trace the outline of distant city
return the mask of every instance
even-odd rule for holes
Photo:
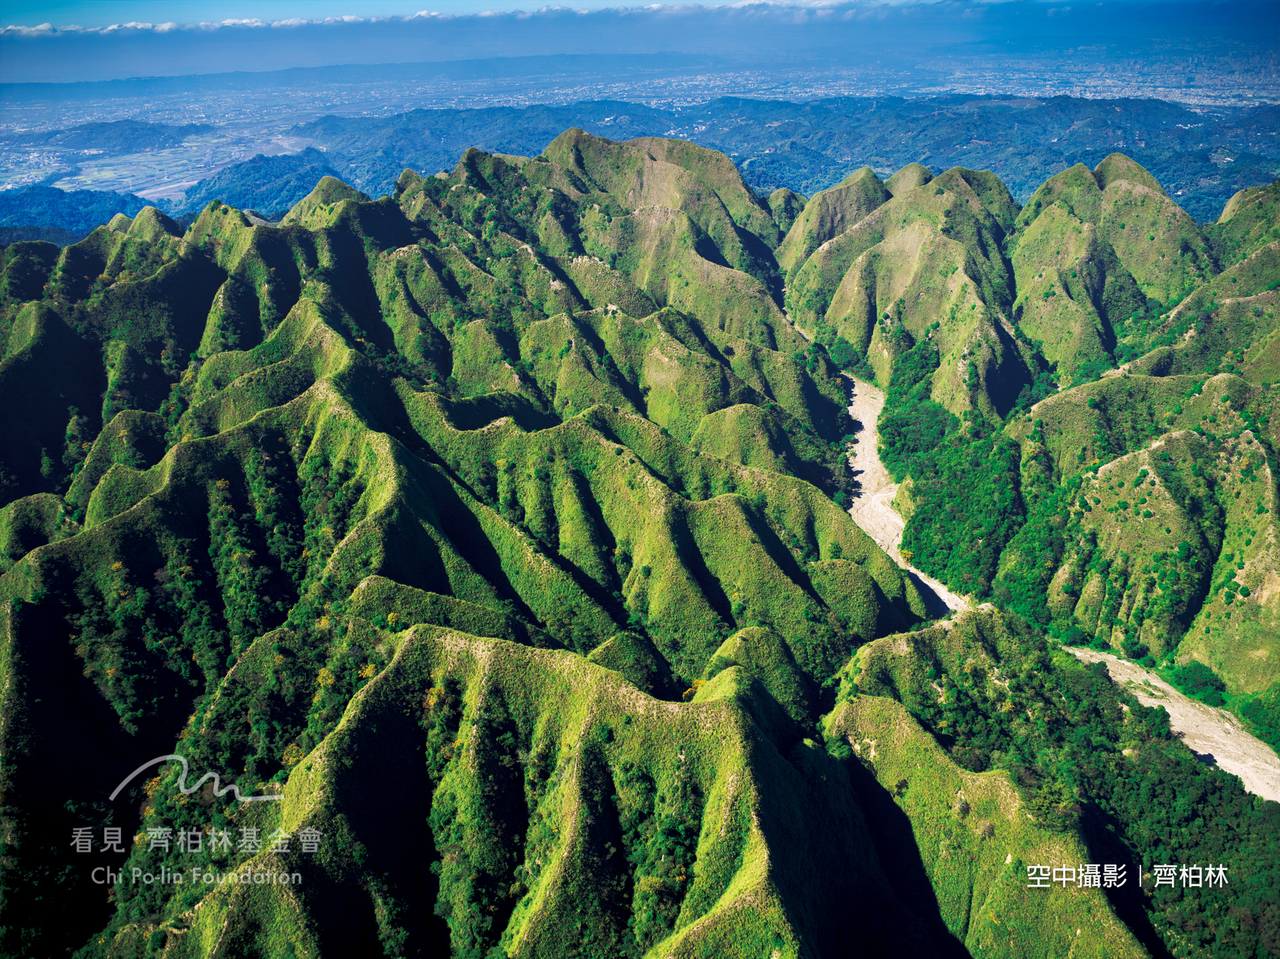
[[[326,116],[376,121],[416,110],[470,110],[568,105],[590,101],[619,101],[673,113],[678,119],[667,128],[644,133],[706,140],[698,108],[731,97],[799,103],[842,98],[925,97],[953,94],[1023,98],[1156,99],[1180,104],[1209,120],[1222,120],[1261,106],[1280,103],[1280,53],[1269,47],[1219,44],[1207,52],[1173,48],[1139,58],[1117,57],[1102,48],[1081,47],[1045,57],[959,54],[916,64],[897,57],[886,62],[815,60],[764,65],[746,58],[690,55],[556,56],[371,66],[353,66],[67,84],[8,84],[0,88],[0,191],[41,184],[68,190],[112,191],[177,204],[199,183],[250,157],[297,154],[309,147],[330,148],[299,129]],[[199,127],[179,141],[148,144],[135,152],[42,134],[120,120]],[[1277,157],[1274,140],[1235,146]],[[751,161],[722,138],[716,142],[744,166]],[[1119,135],[1117,146],[1136,150],[1146,143]],[[607,127],[609,117],[591,118]],[[835,160],[860,161],[853,154]]]

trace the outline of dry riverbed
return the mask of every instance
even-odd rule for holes
[[[1105,662],[1112,680],[1130,690],[1142,705],[1163,707],[1169,714],[1171,728],[1198,757],[1238,777],[1247,791],[1269,800],[1280,802],[1280,757],[1265,744],[1244,730],[1239,720],[1225,709],[1214,708],[1189,698],[1152,672],[1136,664],[1097,650],[1073,647],[1067,650],[1084,662]]]
[[[970,609],[970,605],[966,599],[951,592],[939,582],[904,561],[899,548],[905,525],[903,518],[891,505],[898,488],[881,461],[878,448],[877,421],[884,404],[884,392],[867,383],[850,377],[853,389],[849,412],[861,428],[856,434],[856,441],[850,449],[850,462],[861,489],[853,496],[853,504],[849,511],[852,518],[898,565],[909,572],[929,603],[931,615],[945,615],[946,610],[959,611]]]

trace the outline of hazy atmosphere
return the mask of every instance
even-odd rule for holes
[[[265,4],[217,15],[220,3],[87,3],[48,7],[8,4],[1,36],[0,80],[6,83],[82,81],[357,63],[373,64],[555,54],[706,53],[803,60],[898,60],[917,67],[936,57],[1066,55],[1090,62],[1125,56],[1179,56],[1189,63],[1206,55],[1245,57],[1269,54],[1268,69],[1275,75],[1275,38],[1280,32],[1280,13],[1274,3],[1114,2],[1091,4],[1008,3],[738,3],[730,5],[662,4],[632,7],[549,7],[508,10],[460,3],[423,11],[371,10],[369,4]],[[120,16],[107,23],[107,12],[117,8]],[[93,14],[88,23],[74,19],[83,12]],[[193,72],[193,61],[207,66]]]

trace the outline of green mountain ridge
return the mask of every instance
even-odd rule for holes
[[[989,171],[905,169],[883,184],[867,171],[825,193],[757,198],[728,157],[679,140],[608,141],[571,128],[530,159],[468,150],[448,176],[400,175],[395,195],[376,200],[327,176],[274,227],[213,201],[185,231],[154,208],[118,218],[72,247],[22,242],[0,250],[0,814],[0,949],[30,956],[429,956],[1280,955],[1276,809],[1192,757],[1160,717],[1057,648],[1082,636],[1140,655],[1207,663],[1245,720],[1263,729],[1280,689],[1274,669],[1274,481],[1269,370],[1275,271],[1265,192],[1238,197],[1207,237],[1174,213],[1138,166],[1119,156],[1043,190],[1033,218]],[[887,386],[884,459],[913,484],[905,544],[928,573],[996,603],[930,624],[925,594],[844,511],[860,490],[844,453],[858,427],[846,411],[850,368]],[[1230,861],[1234,898],[1140,892],[1136,874],[1155,861]],[[159,848],[147,830],[321,835],[316,852],[245,845]],[[1130,863],[1128,886],[1029,890],[1028,864]],[[179,766],[160,764],[107,800],[130,768],[169,753],[277,803],[179,791]],[[132,883],[127,878],[194,866],[211,873],[296,871],[299,883]],[[1045,270],[1084,272],[1073,315],[1031,311]],[[1113,221],[1121,215],[1167,244],[1192,246],[1169,268],[1144,263]],[[75,853],[73,829],[143,835],[122,853]],[[38,920],[48,896],[75,907],[56,928]],[[98,864],[124,871],[111,893],[90,876]]]

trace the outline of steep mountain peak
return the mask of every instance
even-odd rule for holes
[[[978,171],[955,166],[929,181],[935,188],[942,187],[976,199],[982,208],[992,215],[1006,233],[1012,230],[1019,211],[1018,205],[1001,179],[990,171]]]
[[[1018,219],[1020,224],[1024,226],[1037,216],[1042,209],[1059,200],[1067,202],[1074,214],[1084,221],[1098,224],[1102,214],[1103,194],[1109,190],[1114,195],[1116,191],[1126,189],[1125,184],[1151,191],[1167,202],[1171,202],[1157,180],[1142,166],[1123,154],[1114,153],[1101,160],[1092,171],[1080,163],[1050,178],[1035,192]]]
[[[768,207],[748,185],[732,160],[721,152],[687,141],[661,137],[642,137],[637,140],[627,140],[627,146],[639,147],[661,163],[674,164],[692,174],[715,191],[734,223],[756,235],[771,247],[777,246],[782,238],[782,229],[778,228]]]
[[[859,221],[892,198],[891,193],[869,167],[863,167],[848,176],[835,187],[815,194],[792,225],[777,252],[778,264],[789,273],[802,265],[813,252],[829,240],[840,235]]]
[[[324,176],[307,198],[316,203],[332,204],[343,200],[366,201],[370,199],[367,195],[357,190],[338,178],[330,176]]]
[[[327,208],[348,200],[359,202],[369,201],[369,197],[334,176],[324,176],[307,196],[292,208],[281,221],[281,225],[312,225],[311,221],[316,212],[322,208]]]
[[[1250,187],[1239,191],[1233,195],[1225,206],[1222,213],[1216,222],[1221,225],[1229,222],[1245,207],[1248,202],[1259,200],[1270,191],[1274,193],[1274,184],[1267,186]]]
[[[573,127],[558,135],[542,152],[551,162],[586,173],[586,162],[582,150],[592,151],[599,148],[601,144],[617,145],[607,139],[595,136],[577,127]]]
[[[1225,268],[1231,264],[1243,260],[1262,247],[1280,238],[1280,181],[1265,186],[1253,187],[1240,191],[1231,198],[1217,222],[1206,229],[1220,263]]]
[[[767,203],[775,222],[784,235],[791,227],[806,205],[806,198],[783,186],[769,195]]]
[[[932,180],[933,176],[929,169],[916,161],[903,167],[890,177],[884,184],[890,194],[896,196],[911,189],[926,184]]]
[[[685,140],[649,137],[626,141],[625,145],[641,149],[656,160],[676,165],[694,174],[714,188],[735,220],[741,225],[753,228],[753,222],[768,216],[767,208],[746,183],[733,161],[724,154]]]
[[[1100,216],[1102,190],[1094,173],[1081,162],[1057,174],[1046,181],[1037,189],[1019,215],[1016,227],[1023,229],[1040,214],[1042,210],[1059,201],[1065,202],[1073,214],[1082,220],[1096,225]]]
[[[423,177],[414,170],[406,168],[397,179],[395,190],[393,198],[397,200],[404,194],[416,188],[420,188],[425,181]]]
[[[867,183],[874,179],[876,183],[880,183],[879,179],[874,172],[869,166],[864,166],[851,172],[837,184],[837,188],[846,186],[857,183]]]
[[[1189,215],[1174,203],[1151,174],[1131,159],[1118,153],[1106,157],[1092,172],[1081,163],[1050,178],[1035,193],[1016,219],[1015,249],[1021,243],[1029,225],[1052,205],[1061,204],[1075,222],[1094,225],[1118,258],[1121,266],[1136,280],[1144,295],[1165,303],[1182,298],[1217,270],[1205,238]]]
[[[1105,190],[1114,183],[1125,180],[1142,185],[1163,196],[1168,196],[1157,180],[1146,169],[1126,155],[1119,153],[1112,153],[1097,164],[1093,172],[1100,187]]]
[[[162,235],[179,238],[183,235],[183,231],[177,222],[155,207],[149,206],[139,212],[134,218],[128,230],[129,235],[141,239],[154,239]]]

